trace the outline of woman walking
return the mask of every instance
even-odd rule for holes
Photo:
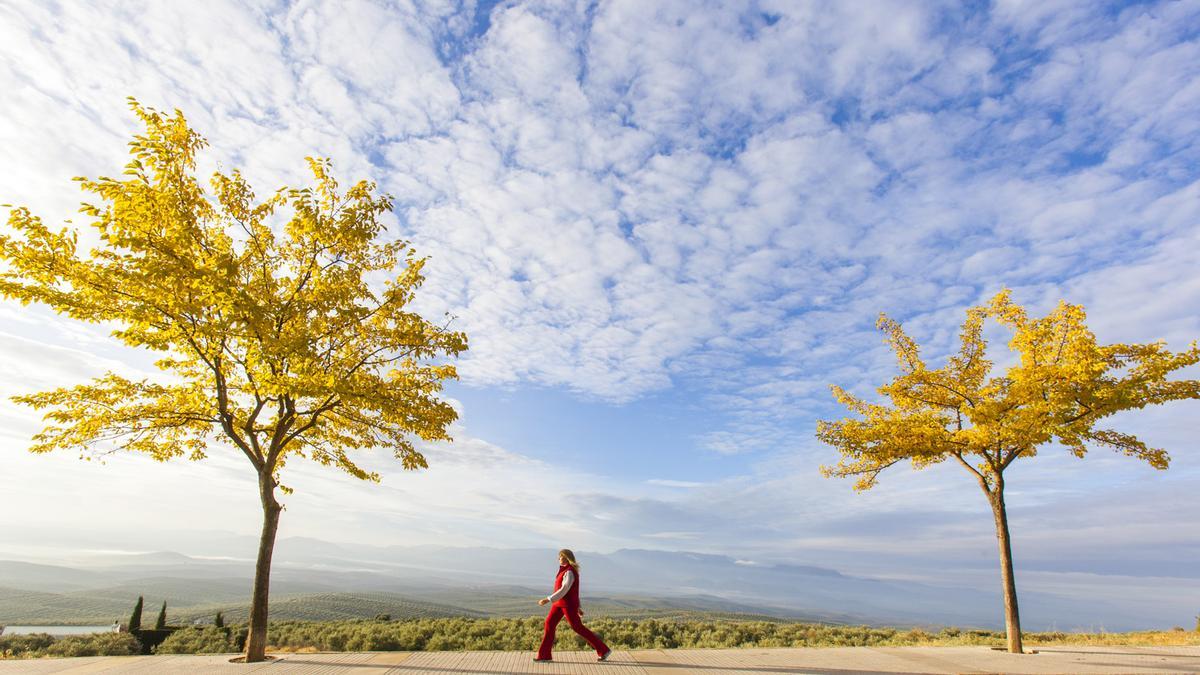
[[[591,647],[597,651],[597,661],[605,661],[612,652],[605,643],[582,623],[579,596],[579,566],[572,551],[567,549],[561,549],[558,554],[559,569],[555,579],[554,592],[549,596],[538,601],[539,605],[551,604],[551,609],[546,618],[543,638],[535,661],[551,661],[557,625],[565,617],[570,627],[588,642]]]

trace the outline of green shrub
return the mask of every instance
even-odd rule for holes
[[[176,631],[169,636],[155,648],[155,654],[205,654],[234,653],[240,651],[235,646],[231,631],[226,628],[215,626],[189,626]]]
[[[154,627],[155,630],[162,630],[166,628],[167,622],[167,603],[164,601]]]
[[[136,637],[128,633],[95,633],[97,634],[67,636],[57,640],[46,648],[44,653],[48,656],[65,657],[98,656],[123,656],[140,654],[141,646]]]
[[[268,644],[281,649],[314,649],[323,651],[392,650],[421,651],[488,650],[511,651],[527,650],[536,646],[541,639],[543,620],[533,617],[476,619],[463,618],[414,619],[384,623],[367,621],[313,622],[286,621],[273,623],[269,629]],[[586,623],[613,648],[637,649],[901,645],[925,643],[959,635],[958,631],[945,635],[932,635],[920,629],[900,632],[890,628],[850,627],[763,621],[683,621],[667,619],[647,619],[637,620],[602,617]],[[586,645],[564,622],[559,625],[556,649],[586,649]]]
[[[36,634],[10,635],[0,635],[0,653],[7,657],[20,657],[40,653],[56,641],[51,635],[43,633]]]
[[[140,629],[144,603],[144,596],[139,596],[131,615],[128,625],[128,631],[132,633]]]

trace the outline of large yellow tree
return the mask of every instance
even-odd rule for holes
[[[894,320],[882,315],[878,324],[898,358],[901,374],[877,390],[891,405],[870,403],[833,385],[834,397],[858,416],[817,423],[817,438],[840,451],[838,465],[821,467],[825,476],[856,477],[855,490],[871,489],[884,469],[907,460],[918,469],[950,459],[964,468],[982,489],[993,511],[1000,558],[1009,651],[1023,652],[1004,491],[1004,473],[1016,460],[1036,457],[1039,448],[1055,441],[1081,459],[1090,445],[1109,447],[1160,469],[1168,468],[1169,457],[1166,451],[1149,447],[1133,435],[1096,426],[1117,412],[1175,400],[1200,398],[1200,380],[1167,380],[1168,374],[1200,361],[1200,350],[1194,342],[1186,351],[1173,353],[1160,343],[1100,345],[1086,325],[1084,308],[1063,302],[1044,318],[1030,318],[1005,289],[984,306],[970,308],[961,330],[959,351],[941,369],[930,369],[919,356],[918,346]],[[1020,355],[1020,362],[994,375],[982,329],[990,317],[1014,332],[1009,347]]]
[[[271,560],[281,508],[276,492],[285,463],[297,457],[336,467],[357,478],[377,482],[380,476],[357,465],[351,451],[386,448],[410,470],[428,466],[412,438],[449,441],[447,426],[457,418],[452,406],[437,397],[443,380],[456,377],[454,366],[434,361],[466,350],[467,337],[405,309],[422,281],[423,260],[404,241],[378,241],[391,201],[366,180],[340,192],[327,161],[309,159],[314,186],[280,190],[260,201],[238,172],[214,174],[207,192],[194,175],[196,152],[207,145],[178,111],[169,116],[130,101],[146,130],[130,143],[132,157],[121,178],[76,179],[95,202],[82,208],[100,238],[94,250],[81,251],[74,225],[53,231],[26,208],[11,208],[7,231],[0,235],[0,255],[7,267],[0,275],[0,294],[27,303],[41,303],[78,320],[115,325],[114,336],[128,345],[161,353],[162,381],[131,380],[111,372],[86,384],[18,397],[17,401],[45,411],[46,427],[34,437],[33,452],[69,449],[88,453],[124,450],[143,453],[161,461],[179,457],[201,460],[213,447],[230,447],[241,453],[255,472],[263,519],[252,597],[246,657],[249,662],[265,659]]]

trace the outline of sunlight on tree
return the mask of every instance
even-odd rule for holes
[[[46,428],[35,436],[31,451],[138,452],[163,461],[182,456],[202,460],[215,444],[239,449],[256,471],[263,522],[253,593],[247,660],[264,659],[270,565],[281,506],[274,495],[283,466],[295,457],[338,468],[361,480],[380,480],[349,457],[351,451],[386,448],[409,470],[428,466],[410,438],[450,441],[446,427],[457,418],[452,406],[437,397],[443,380],[456,377],[454,366],[430,362],[441,355],[456,356],[468,348],[466,336],[405,310],[423,280],[424,258],[418,258],[405,241],[380,243],[380,216],[393,208],[389,196],[374,196],[376,184],[363,180],[341,193],[326,160],[308,159],[315,186],[297,189],[282,188],[261,202],[238,172],[214,174],[208,194],[194,176],[196,152],[207,144],[178,111],[168,116],[131,100],[131,108],[147,129],[130,143],[132,157],[121,178],[75,179],[99,202],[82,207],[100,237],[99,247],[86,253],[78,250],[78,232],[70,227],[53,232],[26,208],[13,208],[0,241],[0,257],[9,266],[0,276],[0,293],[25,303],[41,303],[78,320],[117,324],[112,334],[126,344],[165,354],[156,364],[168,376],[165,383],[131,380],[111,372],[86,384],[13,398],[45,412]],[[366,276],[386,276],[381,289],[370,288]]]
[[[961,347],[942,369],[930,370],[919,356],[918,346],[894,320],[882,315],[877,323],[898,358],[901,374],[878,390],[891,405],[872,404],[833,385],[834,397],[859,417],[818,422],[817,437],[840,451],[839,464],[821,469],[827,477],[856,477],[855,490],[870,490],[883,470],[907,459],[917,469],[951,459],[974,477],[992,506],[999,545],[1009,651],[1022,652],[1017,600],[1004,495],[1004,472],[1017,458],[1034,458],[1040,446],[1056,441],[1081,459],[1090,445],[1107,446],[1163,471],[1169,464],[1167,451],[1149,447],[1133,435],[1096,427],[1102,419],[1123,411],[1176,400],[1200,398],[1200,380],[1167,381],[1168,374],[1200,361],[1200,350],[1194,342],[1187,350],[1173,354],[1162,343],[1100,345],[1086,325],[1084,307],[1063,302],[1045,318],[1030,319],[1004,289],[985,306],[969,308],[960,335]],[[982,332],[988,317],[1013,331],[1010,348],[1020,354],[1020,363],[993,377]]]

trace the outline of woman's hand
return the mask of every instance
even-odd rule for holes
[[[581,606],[578,610],[578,614],[582,617],[584,615],[584,611],[582,607]]]
[[[544,605],[549,602],[547,598],[542,598],[538,600],[539,607],[540,606]]]

